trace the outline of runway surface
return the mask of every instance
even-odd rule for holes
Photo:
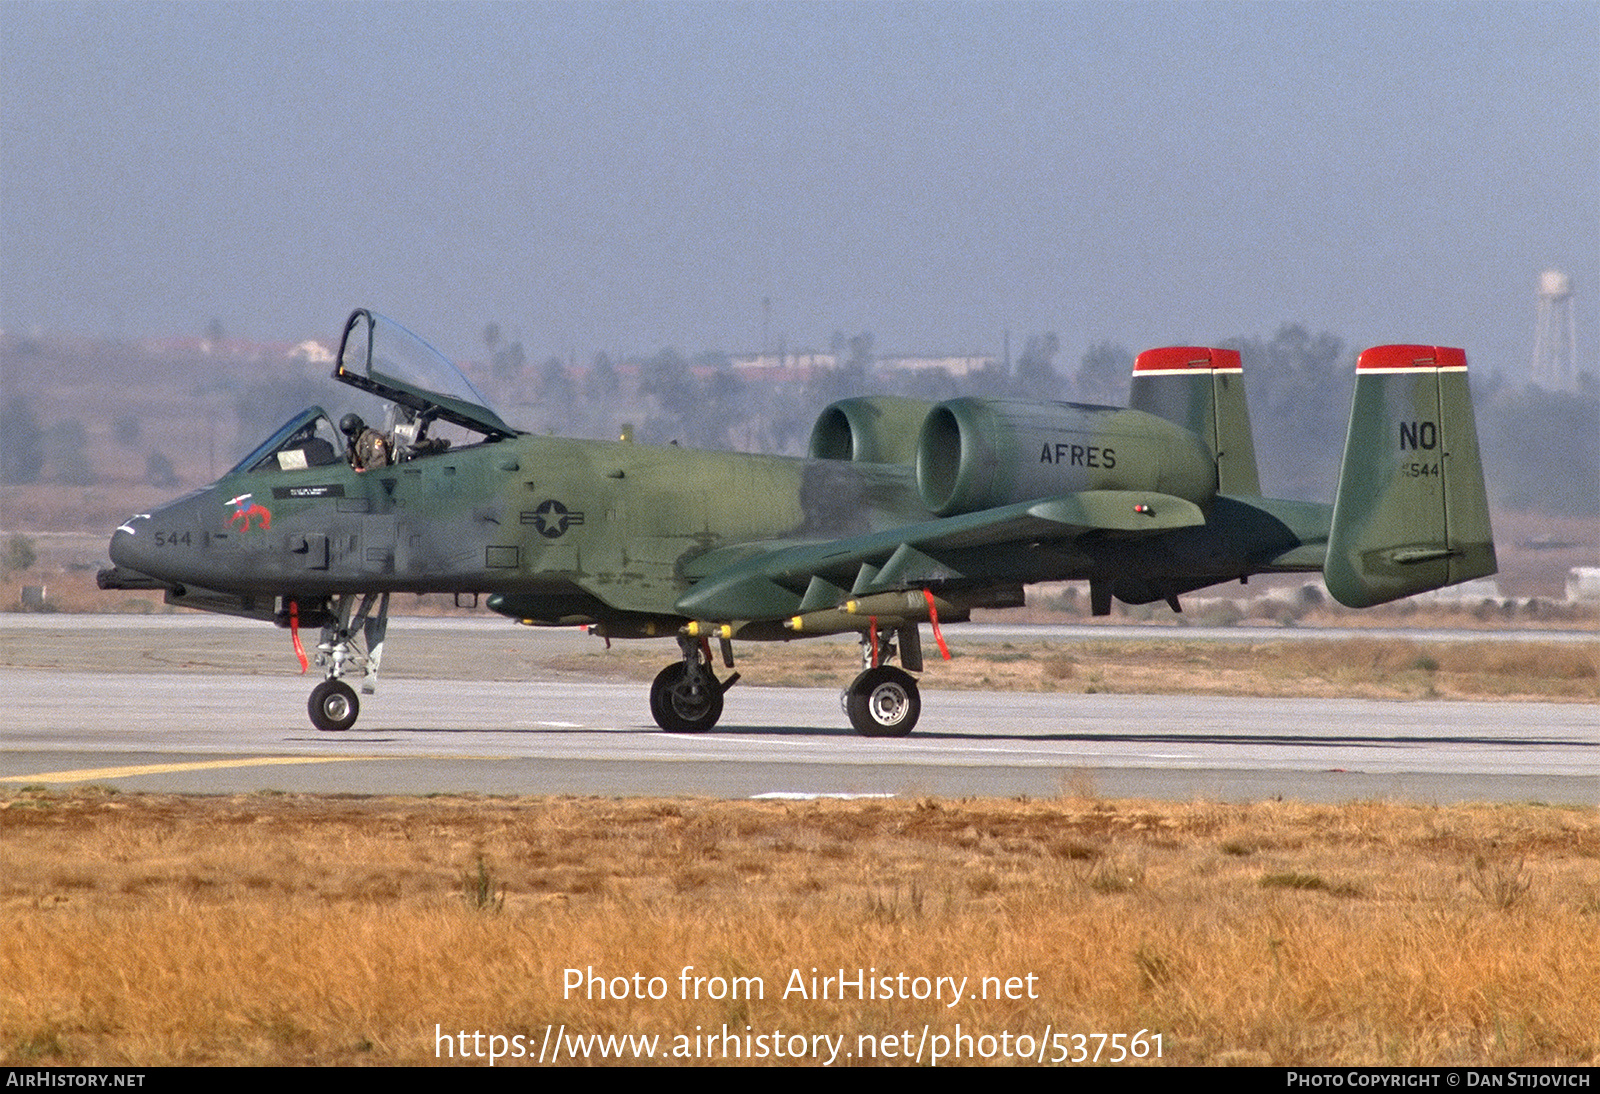
[[[1586,704],[1420,702],[925,691],[921,724],[906,740],[867,740],[850,731],[835,688],[734,687],[721,725],[707,734],[670,736],[650,722],[646,684],[564,680],[460,679],[439,671],[383,680],[352,732],[320,735],[306,721],[305,702],[313,681],[282,670],[284,635],[269,628],[187,617],[56,619],[18,625],[12,616],[0,625],[0,690],[6,705],[0,737],[0,786],[106,784],[120,789],[215,793],[272,790],[339,793],[638,794],[737,796],[843,794],[1054,796],[1064,793],[1171,799],[1251,800],[1274,797],[1334,802],[1358,799],[1536,801],[1592,806],[1600,802],[1600,712]],[[578,635],[521,630],[479,621],[395,621],[390,632],[448,666],[493,659],[507,643],[579,643]],[[217,663],[194,663],[194,650],[217,651]],[[272,668],[257,668],[249,652],[263,648]]]

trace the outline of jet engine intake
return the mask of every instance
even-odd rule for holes
[[[1067,403],[961,398],[936,405],[926,416],[918,441],[916,464],[918,487],[925,505],[939,516],[951,516],[998,506],[1090,490],[1146,490],[1174,495],[1204,505],[1216,493],[1217,466],[1205,444],[1190,431],[1146,412]]]
[[[808,452],[812,458],[848,461],[911,465],[915,462],[919,431],[932,404],[922,400],[892,396],[851,398],[830,404],[819,416],[811,433]]]

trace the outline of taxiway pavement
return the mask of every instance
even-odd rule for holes
[[[649,720],[646,684],[570,679],[503,680],[439,670],[383,680],[351,732],[319,734],[306,721],[305,700],[314,679],[282,671],[282,636],[255,625],[274,662],[260,673],[232,647],[256,642],[227,623],[185,617],[58,619],[49,624],[1,625],[0,786],[103,784],[129,790],[201,792],[437,793],[755,796],[841,794],[1052,796],[1063,794],[1240,801],[1277,797],[1333,802],[1376,798],[1446,803],[1473,799],[1600,805],[1600,715],[1587,704],[1264,699],[1174,696],[943,692],[924,686],[922,721],[909,739],[869,741],[850,731],[835,688],[734,687],[721,725],[704,735],[666,735]],[[393,622],[390,640],[423,641],[445,670],[495,656],[509,641],[581,643],[577,634],[513,631],[489,621]]]

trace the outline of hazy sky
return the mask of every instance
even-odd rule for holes
[[[1533,342],[1537,274],[1552,266],[1574,275],[1581,359],[1593,369],[1600,332],[1600,3],[801,4],[0,3],[0,324],[9,329],[131,336],[201,333],[214,317],[232,334],[266,340],[332,339],[354,305],[390,313],[458,357],[481,353],[484,323],[497,319],[531,354],[759,348],[764,298],[770,298],[772,341],[825,348],[833,331],[873,331],[879,351],[993,351],[1032,332],[1057,331],[1069,360],[1097,339],[1140,347],[1271,332],[1290,320],[1363,344],[1414,340],[1466,346],[1476,366],[1525,376]]]

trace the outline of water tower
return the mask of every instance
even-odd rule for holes
[[[1571,300],[1572,290],[1571,280],[1566,273],[1556,270],[1547,270],[1540,274],[1535,344],[1531,376],[1535,383],[1550,390],[1571,391],[1576,390],[1574,323]]]

